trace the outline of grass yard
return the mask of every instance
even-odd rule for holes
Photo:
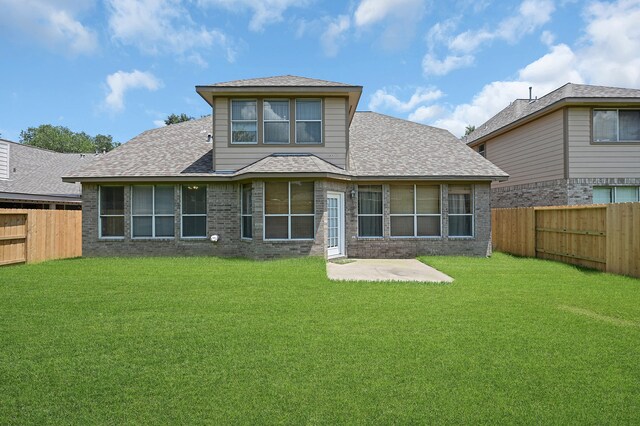
[[[379,283],[338,283],[327,281],[323,261],[316,258],[262,262],[205,258],[155,259],[75,259],[0,269],[0,424],[191,423],[464,423],[615,424],[640,422],[640,280],[592,272],[557,263],[496,254],[490,259],[429,257],[422,260],[457,279],[453,284]]]

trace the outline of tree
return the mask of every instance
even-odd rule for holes
[[[37,127],[30,127],[26,130],[21,131],[20,136],[20,143],[27,145],[64,153],[91,153],[97,151],[110,151],[121,144],[115,143],[110,135],[98,135],[93,137],[84,132],[74,132],[63,126],[55,126],[48,124],[44,124]]]
[[[195,118],[187,115],[188,114],[182,113],[178,115],[171,113],[164,121],[166,125],[168,125],[175,124],[192,120]]]
[[[475,126],[470,124],[465,127],[465,136],[469,135],[470,134],[474,131],[475,131]]]

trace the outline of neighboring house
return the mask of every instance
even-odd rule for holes
[[[572,205],[600,203],[638,201],[640,196],[640,90],[575,84],[569,83],[538,99],[529,100],[518,99],[478,128],[466,138],[466,143],[509,174],[509,181],[492,183],[492,207],[521,207],[543,205]]]
[[[505,173],[473,151],[448,131],[370,112],[355,112],[363,87],[293,76],[285,76],[228,82],[196,87],[197,92],[212,106],[213,116],[148,131],[98,159],[94,164],[64,179],[83,184],[83,252],[84,256],[124,255],[212,255],[263,258],[306,255],[365,257],[404,257],[422,254],[461,254],[485,256],[490,252],[490,181],[507,178]]]
[[[81,185],[74,183],[66,183],[62,181],[62,176],[70,173],[75,169],[83,167],[90,163],[94,158],[94,154],[68,154],[55,152],[22,144],[0,139],[0,208],[57,209],[81,209]]]

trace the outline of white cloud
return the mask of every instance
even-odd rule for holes
[[[439,90],[433,88],[417,87],[408,101],[402,101],[394,94],[400,89],[396,88],[385,88],[377,90],[371,97],[369,104],[369,108],[374,111],[382,109],[389,108],[399,112],[407,112],[412,110],[422,104],[436,100],[442,97],[443,93]]]
[[[439,60],[431,51],[425,55],[423,62],[423,72],[427,75],[444,75],[453,70],[470,66],[474,61],[474,54],[486,43],[498,39],[511,43],[515,43],[525,35],[532,33],[550,20],[552,14],[555,10],[555,6],[552,0],[524,0],[520,5],[517,12],[513,15],[505,18],[494,28],[487,27],[475,30],[467,30],[453,37],[446,37],[450,27],[443,23],[441,28],[436,24],[427,35],[431,50],[435,41],[445,42],[449,51],[444,60]]]
[[[550,31],[546,30],[544,31],[543,31],[540,37],[540,41],[546,45],[548,46],[552,46],[554,44],[555,40],[555,35]]]
[[[157,120],[153,120],[153,124],[157,127],[165,127],[166,125],[165,121],[161,119]]]
[[[307,5],[308,0],[199,0],[198,3],[204,6],[216,6],[224,8],[231,11],[250,10],[253,14],[249,24],[250,30],[260,32],[268,25],[283,21],[283,15],[290,7],[302,7]]]
[[[171,54],[184,55],[202,65],[202,57],[196,58],[193,51],[218,47],[224,51],[227,60],[232,63],[235,59],[236,51],[229,39],[222,31],[215,29],[210,30],[204,27],[198,27],[193,21],[187,9],[182,6],[180,0],[107,0],[110,12],[109,25],[113,39],[122,43],[135,46],[142,51],[151,54],[166,53]]]
[[[442,114],[444,110],[441,106],[437,105],[432,105],[430,106],[420,106],[413,112],[408,116],[409,120],[418,122],[425,123]]]
[[[425,0],[361,0],[356,9],[353,18],[355,26],[360,29],[370,28],[377,24],[384,24],[384,29],[380,35],[380,40],[383,47],[387,49],[396,49],[405,47],[414,36],[416,27],[418,23],[423,17],[425,10]]]
[[[350,27],[350,17],[345,15],[341,15],[333,20],[330,20],[320,38],[321,44],[326,55],[329,56],[336,56],[341,46],[345,41],[346,37],[345,33]]]
[[[2,11],[0,15],[0,25],[20,38],[29,38],[55,49],[63,49],[72,55],[93,53],[98,45],[96,34],[94,30],[82,24],[76,16],[86,11],[90,4],[57,0],[0,0]]]
[[[124,109],[124,98],[125,94],[128,90],[142,88],[152,91],[156,90],[162,85],[161,81],[149,72],[142,72],[138,70],[133,70],[132,72],[118,71],[107,76],[106,80],[109,91],[105,99],[105,105],[113,111],[120,111]]]
[[[474,57],[471,55],[466,55],[458,56],[454,55],[448,56],[441,61],[429,53],[424,56],[422,63],[423,71],[425,75],[437,75],[439,76],[447,74],[453,70],[470,66],[474,61]]]

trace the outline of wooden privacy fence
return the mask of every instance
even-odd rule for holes
[[[47,260],[82,256],[82,212],[77,210],[40,210],[0,209],[0,265],[37,262]]]
[[[555,260],[619,274],[640,277],[640,203],[622,203],[601,205],[517,208],[492,210],[492,233],[493,249],[517,255]]]

